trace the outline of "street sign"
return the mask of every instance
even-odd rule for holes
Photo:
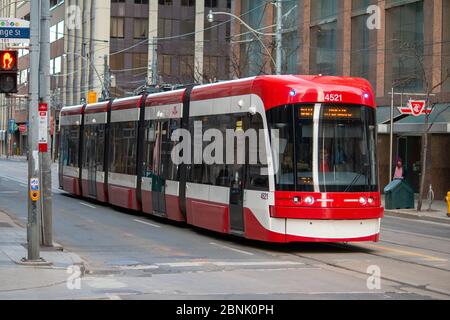
[[[20,124],[18,128],[20,133],[22,133],[22,134],[27,132],[27,125],[25,124]]]
[[[8,132],[10,133],[14,133],[16,130],[16,126],[15,119],[9,119],[8,124]]]
[[[426,105],[426,101],[424,100],[409,100],[406,107],[398,107],[398,111],[399,110],[401,114],[405,114],[409,115],[418,116],[424,114],[430,114],[432,110],[431,108],[427,108]]]
[[[28,43],[30,36],[30,22],[22,19],[12,18],[0,18],[0,42],[7,43]]]
[[[39,152],[44,153],[48,151],[48,107],[47,103],[39,103],[39,107],[38,111],[39,115],[39,120],[38,141],[38,148]]]

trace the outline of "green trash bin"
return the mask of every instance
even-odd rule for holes
[[[414,208],[414,192],[412,188],[405,180],[399,179],[395,179],[388,184],[384,189],[385,199],[385,209],[405,209]]]

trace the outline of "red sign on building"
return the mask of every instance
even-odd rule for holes
[[[430,114],[432,110],[431,109],[426,107],[426,101],[424,100],[409,100],[406,107],[400,107],[398,108],[401,114],[406,114],[410,115],[417,116],[424,114]]]

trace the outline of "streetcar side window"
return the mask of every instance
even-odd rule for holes
[[[110,154],[110,172],[123,174],[136,175],[136,168],[137,138],[136,140],[137,132],[137,122],[133,121],[124,122],[111,123]]]
[[[277,108],[270,109],[267,113],[268,122],[271,132],[271,136],[273,135],[278,137],[278,146],[276,146],[272,138],[271,140],[271,145],[274,156],[275,180],[277,190],[294,190],[295,185],[294,178],[294,155],[295,147],[292,121],[292,105],[285,105]]]
[[[61,142],[61,152],[62,164],[63,166],[78,167],[79,163],[78,159],[79,143],[79,126],[75,125],[70,125],[62,127],[62,133],[63,131]]]
[[[257,159],[256,163],[253,161],[248,161],[247,170],[246,189],[261,190],[269,190],[269,184],[267,168],[267,156],[265,144],[264,127],[262,118],[260,114],[255,114],[249,118],[250,125],[249,129],[255,130],[257,138],[257,143],[249,143],[248,150],[248,155],[249,159]]]

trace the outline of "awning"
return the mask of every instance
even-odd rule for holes
[[[409,115],[402,118],[397,106],[394,106],[394,133],[409,133],[420,134],[424,132],[425,128],[425,115],[415,116]],[[450,133],[450,102],[448,103],[435,105],[432,112],[429,117],[429,124],[433,123],[429,133]],[[390,119],[390,106],[381,106],[377,108],[377,115],[378,133],[382,134],[391,132],[389,123]]]

